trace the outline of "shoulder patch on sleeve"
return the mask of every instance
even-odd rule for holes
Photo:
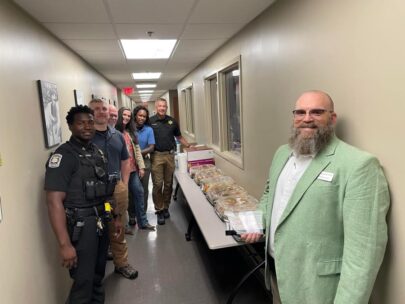
[[[57,168],[59,167],[61,162],[62,156],[61,154],[53,154],[49,160],[48,166],[50,167],[48,168]]]

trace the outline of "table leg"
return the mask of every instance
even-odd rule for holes
[[[192,218],[190,219],[187,231],[185,234],[185,237],[187,241],[190,241],[191,239],[191,233],[194,226],[196,222],[195,223],[195,219],[194,217],[190,217]]]
[[[179,187],[179,183],[177,182],[175,190],[173,196],[173,200],[175,200],[176,202],[177,198],[177,194]]]

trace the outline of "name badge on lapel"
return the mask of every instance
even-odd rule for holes
[[[329,182],[331,182],[333,178],[334,174],[334,173],[323,171],[318,177],[318,179]]]

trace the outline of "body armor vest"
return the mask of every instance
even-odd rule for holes
[[[93,143],[91,149],[83,150],[68,142],[67,142],[64,148],[70,153],[76,157],[79,163],[78,169],[72,176],[64,202],[64,206],[68,208],[88,208],[102,204],[113,193],[115,185],[112,185],[109,181],[107,169],[107,161],[101,151]]]

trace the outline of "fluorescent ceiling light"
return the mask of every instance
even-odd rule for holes
[[[172,52],[177,40],[175,39],[137,39],[133,40],[123,39],[122,38],[121,43],[123,47],[125,55],[127,59],[162,59],[169,58]]]
[[[150,83],[152,84],[138,84],[135,86],[139,89],[144,88],[156,88],[157,85],[155,84]]]
[[[239,70],[234,70],[233,69],[232,74],[234,77],[239,76],[240,76],[240,70],[238,69]]]
[[[152,93],[155,91],[153,90],[139,90],[138,92],[139,94],[146,93]]]
[[[133,79],[137,80],[138,79],[159,79],[161,75],[161,72],[155,72],[153,73],[132,73],[132,75]]]

